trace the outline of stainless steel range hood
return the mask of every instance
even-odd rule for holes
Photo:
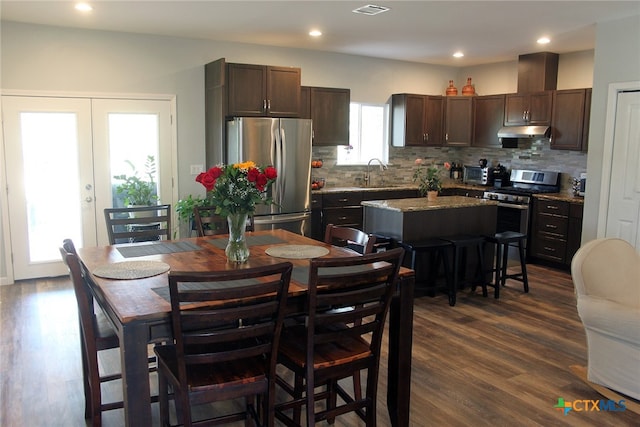
[[[506,126],[501,128],[498,132],[497,136],[500,138],[512,138],[527,139],[548,138],[550,134],[550,126]]]

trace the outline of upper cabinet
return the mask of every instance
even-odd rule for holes
[[[392,145],[397,147],[412,146],[442,146],[443,140],[444,100],[442,96],[433,96],[409,94],[393,94],[391,101],[391,125]]]
[[[499,130],[503,125],[505,108],[505,95],[495,95],[477,96],[473,98],[474,107],[473,110],[473,128],[472,141],[471,145],[475,147],[500,147],[501,144],[497,134]]]
[[[543,91],[541,92],[527,93],[507,94],[505,101],[505,111],[504,126],[537,125],[544,125],[549,126],[551,121],[552,103],[552,95],[553,91]]]
[[[301,68],[227,63],[227,99],[228,105],[227,116],[298,117],[300,113]]]
[[[446,106],[445,119],[445,145],[450,146],[470,146],[472,138],[473,101],[473,97],[467,96],[447,96],[445,102]]]
[[[519,55],[518,66],[517,93],[530,93],[542,91],[555,90],[557,87],[557,80],[559,56],[557,53],[545,52]]]
[[[344,145],[349,145],[350,92],[348,89],[317,87],[302,87],[302,103],[300,113],[301,118],[311,118],[313,122],[313,145],[319,146]]]
[[[574,89],[572,90],[562,90],[554,91],[553,98],[553,108],[551,142],[551,149],[557,149],[583,151],[587,151],[587,145],[591,97],[591,89]]]

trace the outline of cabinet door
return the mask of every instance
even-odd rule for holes
[[[590,117],[592,92],[592,88],[587,88],[585,94],[585,105],[583,125],[583,133],[581,150],[586,152],[588,149]]]
[[[528,95],[522,94],[507,94],[505,100],[504,126],[517,125],[522,125],[526,124],[526,112],[528,108]]]
[[[575,90],[563,90],[555,91],[553,95],[552,136],[550,148],[554,149],[575,150],[581,150],[583,134],[583,125],[585,105],[585,89],[577,89]]]
[[[445,145],[452,146],[469,146],[471,142],[472,124],[472,107],[473,97],[464,96],[460,97],[446,97],[445,128]]]
[[[266,93],[267,111],[270,116],[279,117],[299,117],[300,104],[301,71],[299,68],[270,66],[266,67],[267,79],[267,89]]]
[[[546,91],[529,94],[529,102],[527,120],[527,124],[532,125],[550,125],[551,121],[552,105],[552,95],[553,91]]]
[[[441,146],[443,142],[443,127],[444,105],[444,100],[442,96],[424,96],[424,104],[423,139],[424,145],[431,146]]]
[[[487,96],[479,96],[474,98],[474,106],[473,131],[472,146],[481,147],[500,147],[501,145],[497,133],[503,125],[504,119],[505,99],[505,95],[491,95]]]
[[[299,117],[303,119],[311,119],[311,112],[310,97],[311,87],[305,86],[301,86],[301,98],[300,113]]]
[[[266,67],[260,65],[240,64],[231,63],[227,65],[227,88],[228,116],[264,116],[266,107],[266,94],[267,80]]]
[[[350,89],[344,89],[312,87],[310,93],[311,117],[313,121],[313,128],[314,134],[313,145],[349,145],[349,139],[350,97]]]

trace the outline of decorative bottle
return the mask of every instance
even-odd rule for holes
[[[462,95],[471,96],[471,95],[475,95],[475,89],[471,82],[472,81],[471,77],[468,77],[467,80],[467,84],[463,87],[462,91]]]
[[[449,96],[456,96],[458,93],[458,91],[454,84],[453,80],[449,80],[449,85],[446,90],[446,95]]]

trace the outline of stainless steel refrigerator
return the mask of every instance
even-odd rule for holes
[[[310,235],[310,187],[311,167],[312,123],[310,119],[262,118],[242,117],[227,121],[227,143],[225,149],[226,164],[248,161],[252,161],[261,166],[273,165],[277,169],[278,177],[269,192],[275,203],[270,206],[257,205],[254,220],[256,230],[275,229],[285,229],[306,236]]]

